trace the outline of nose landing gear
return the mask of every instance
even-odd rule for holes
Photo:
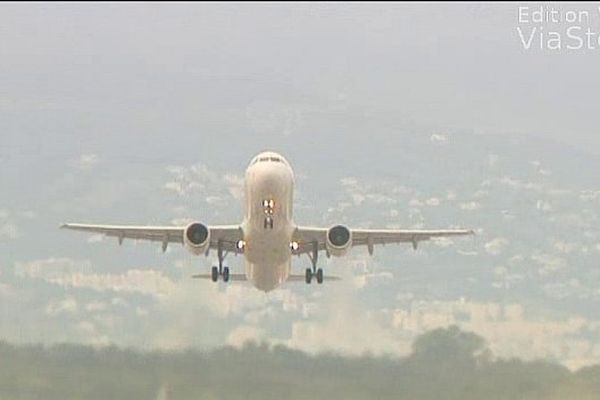
[[[273,199],[266,199],[262,201],[262,205],[265,216],[264,221],[264,229],[273,229],[273,219],[275,203]]]
[[[273,229],[273,218],[270,216],[266,216],[264,220],[264,229]]]

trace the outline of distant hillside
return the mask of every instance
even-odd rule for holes
[[[431,331],[416,338],[411,356],[398,359],[369,357],[345,358],[331,354],[314,356],[280,347],[269,348],[265,345],[248,345],[241,349],[224,348],[206,353],[191,351],[171,353],[161,352],[142,352],[111,347],[99,349],[69,344],[49,347],[31,346],[16,347],[6,343],[0,344],[0,399],[269,399],[462,399],[530,399],[534,400],[569,399],[600,399],[600,365],[571,372],[562,366],[546,362],[526,362],[519,360],[495,360],[481,337],[451,327]]]

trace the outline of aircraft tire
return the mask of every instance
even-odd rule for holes
[[[318,270],[317,268],[316,277],[318,285],[323,283],[323,271],[320,267]]]
[[[312,273],[311,269],[307,268],[305,272],[305,280],[306,284],[310,284],[312,279]]]

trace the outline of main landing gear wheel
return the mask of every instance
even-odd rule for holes
[[[229,267],[222,267],[221,273],[220,271],[219,273],[219,269],[217,266],[213,266],[211,270],[211,280],[216,283],[219,279],[219,277],[222,277],[223,282],[228,282],[230,278],[230,271]]]
[[[323,271],[320,267],[318,270],[317,268],[316,277],[318,285],[323,283]]]
[[[305,272],[305,280],[306,284],[310,284],[312,279],[312,272],[310,268],[307,268]]]
[[[224,258],[226,254],[223,253],[222,244],[221,242],[218,242],[217,249],[219,266],[213,266],[211,270],[211,280],[216,283],[219,279],[221,276],[224,282],[228,282],[230,277],[230,271],[229,267],[223,266]]]
[[[323,270],[320,268],[316,269],[316,272],[313,272],[312,269],[308,268],[305,271],[305,281],[308,285],[312,282],[312,278],[315,277],[318,284],[322,284],[324,279],[323,278]]]
[[[317,268],[318,250],[318,243],[313,241],[313,247],[312,252],[308,254],[312,264],[312,268],[307,268],[305,272],[305,281],[308,285],[311,283],[313,276],[317,278],[316,279],[318,284],[322,284],[324,279],[323,276],[323,271],[321,268]]]
[[[319,245],[316,241],[312,243],[312,252],[308,253],[308,257],[312,265],[312,268],[306,268],[306,272],[305,277],[306,283],[309,284],[312,280],[313,276],[317,278],[317,283],[320,285],[323,281],[323,271],[321,268],[317,268],[317,262],[319,255]]]

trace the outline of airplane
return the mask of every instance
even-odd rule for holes
[[[144,226],[98,225],[71,223],[63,224],[61,228],[97,233],[117,238],[120,245],[124,239],[144,240],[161,242],[163,253],[171,242],[181,244],[195,255],[209,255],[210,250],[216,250],[218,265],[212,266],[210,274],[200,274],[193,277],[220,281],[248,281],[259,290],[268,292],[280,287],[285,281],[303,281],[308,285],[315,279],[319,285],[325,280],[335,280],[335,277],[325,277],[322,268],[317,268],[319,252],[325,252],[326,256],[342,257],[353,247],[366,245],[369,255],[373,254],[375,245],[394,243],[411,243],[415,251],[419,242],[438,237],[472,235],[475,231],[463,229],[440,230],[386,229],[352,229],[340,224],[329,227],[314,227],[297,225],[293,218],[293,202],[294,174],[291,166],[283,156],[275,152],[265,151],[254,157],[245,171],[244,200],[245,217],[239,225],[207,225],[202,222],[193,222],[185,226]],[[228,266],[223,265],[227,254],[243,254],[245,261],[245,274],[232,274]],[[307,254],[313,267],[306,269],[304,275],[291,275],[291,257]]]

